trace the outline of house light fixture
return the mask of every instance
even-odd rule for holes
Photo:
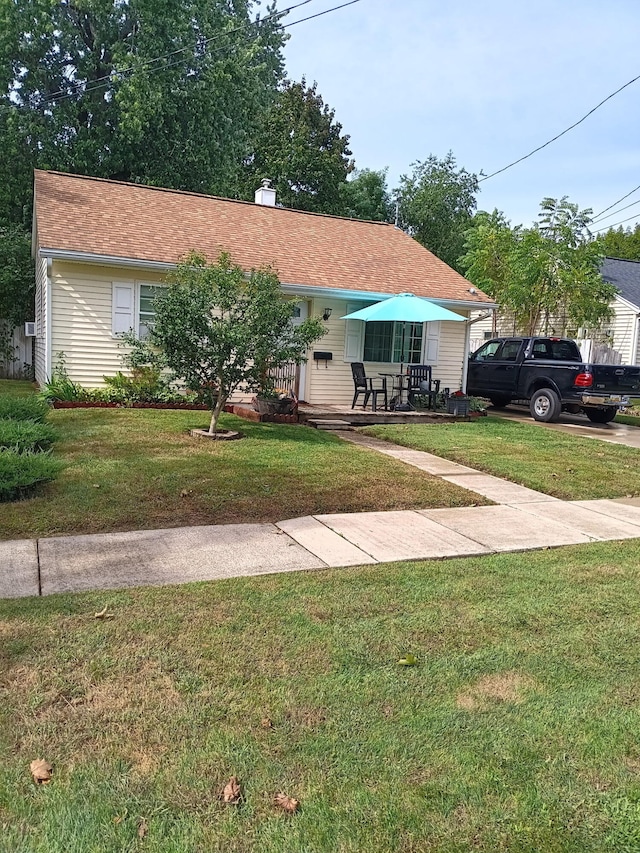
[[[322,316],[322,318],[325,322],[328,321],[332,313],[332,308],[330,307],[325,307]]]

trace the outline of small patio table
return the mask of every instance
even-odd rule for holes
[[[388,377],[392,379],[392,392],[397,392],[396,396],[392,397],[391,406],[394,410],[401,410],[410,411],[414,410],[414,406],[408,401],[408,393],[410,385],[410,378],[408,374],[404,373],[379,373],[380,376]],[[405,400],[405,393],[407,396]]]

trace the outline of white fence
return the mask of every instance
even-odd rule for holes
[[[18,379],[25,378],[31,378],[31,374],[33,369],[33,338],[24,336],[24,327],[16,327],[10,339],[10,345],[13,349],[13,357],[9,360],[2,360],[0,355],[0,378]]]

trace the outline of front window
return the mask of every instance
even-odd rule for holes
[[[374,321],[365,324],[365,334],[363,360],[367,362],[398,363],[421,363],[422,357],[423,333],[423,323],[382,322]]]
[[[141,284],[140,289],[139,314],[139,323],[138,334],[140,339],[144,339],[148,337],[149,331],[153,324],[155,315],[154,299],[162,289],[161,287]]]

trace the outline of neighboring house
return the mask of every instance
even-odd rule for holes
[[[562,334],[575,339],[586,361],[626,364],[640,364],[640,261],[635,261],[604,257],[600,271],[604,281],[611,284],[619,291],[610,304],[611,316],[598,330],[584,329],[567,330],[564,334],[558,323],[555,327],[553,317],[540,324],[539,334]],[[485,340],[497,335],[512,335],[517,333],[513,318],[498,311],[493,319],[488,318],[476,323],[471,327],[470,346],[472,351],[482,345]]]
[[[313,404],[350,404],[353,393],[350,361],[363,361],[370,374],[396,369],[400,360],[432,364],[434,376],[453,389],[460,386],[468,341],[468,324],[451,322],[406,325],[408,358],[400,353],[401,325],[340,320],[344,314],[404,291],[425,297],[465,316],[495,303],[396,226],[302,212],[275,206],[275,192],[265,185],[256,192],[256,204],[158,188],[38,170],[35,174],[33,246],[37,279],[35,363],[36,380],[46,381],[62,351],[70,378],[87,387],[97,387],[122,367],[118,335],[131,328],[142,332],[153,317],[153,295],[179,259],[193,249],[215,261],[223,250],[245,270],[269,264],[279,276],[284,294],[298,298],[299,316],[325,316],[328,334],[314,345],[315,352],[331,353],[331,360],[313,360],[313,353],[299,375],[299,397]]]

